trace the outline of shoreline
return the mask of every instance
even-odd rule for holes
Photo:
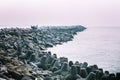
[[[96,65],[94,65],[88,66],[88,62],[80,63],[77,61],[74,63],[71,61],[68,62],[68,58],[63,57],[57,58],[57,55],[50,52],[46,52],[46,48],[55,46],[56,45],[64,43],[72,40],[74,36],[78,32],[80,32],[86,29],[85,27],[77,25],[78,26],[72,26],[66,27],[68,26],[62,27],[51,27],[39,28],[36,26],[31,26],[31,29],[9,28],[11,29],[4,28],[6,29],[0,29],[0,38],[1,36],[0,45],[0,69],[1,67],[0,73],[0,77],[8,80],[10,79],[21,80],[25,80],[23,79],[30,80],[93,80],[95,79],[100,80],[100,79],[104,80],[109,78],[110,79],[119,79],[120,77],[120,73],[116,73],[116,75],[113,73],[109,73],[109,71],[104,71]]]

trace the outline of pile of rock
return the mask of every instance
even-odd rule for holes
[[[57,58],[56,54],[53,54],[52,56],[51,52],[44,52],[44,54],[41,54],[38,61],[34,61],[34,55],[31,60],[27,62],[26,59],[24,62],[18,59],[19,58],[13,58],[15,57],[8,56],[1,54],[0,57],[0,78],[7,80],[120,80],[120,73],[116,73],[116,75],[113,73],[109,73],[109,71],[104,71],[96,65],[88,65],[88,63],[87,62],[81,63],[77,61],[74,64],[72,61],[68,61],[68,59],[64,57]]]
[[[68,58],[63,57],[57,58],[57,55],[55,54],[51,54],[51,52],[46,52],[46,48],[51,47],[58,44],[72,40],[74,35],[78,32],[81,31],[83,31],[85,28],[81,26],[59,27],[49,27],[39,28],[36,26],[32,26],[31,29],[9,28],[11,29],[4,28],[6,29],[0,29],[0,80],[119,80],[120,78],[120,73],[117,73],[116,75],[112,73],[112,74],[107,71],[103,72],[103,69],[97,67],[99,66],[95,65],[89,66],[87,62],[81,63],[80,64],[77,60],[74,64],[72,61],[68,61]]]

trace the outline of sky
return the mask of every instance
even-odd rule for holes
[[[0,26],[22,26],[39,25],[43,25],[41,26],[50,25],[76,25],[91,26],[120,26],[120,0],[0,0]]]

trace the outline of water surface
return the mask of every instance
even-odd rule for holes
[[[57,57],[63,57],[61,56],[67,57],[70,59],[68,60],[83,62],[87,62],[90,64],[88,65],[96,64],[101,68],[103,68],[105,70],[109,70],[111,72],[120,72],[120,28],[118,27],[90,27],[92,28],[87,28],[85,31],[81,32],[80,32],[74,37],[73,41],[70,41],[66,43],[63,43],[63,45],[58,45],[52,48],[47,49],[49,50],[53,53],[55,53],[59,56]]]

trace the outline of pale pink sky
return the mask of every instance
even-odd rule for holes
[[[80,24],[84,26],[120,26],[120,0],[0,0],[0,26],[10,26],[17,25],[21,26],[34,25],[73,25]]]

